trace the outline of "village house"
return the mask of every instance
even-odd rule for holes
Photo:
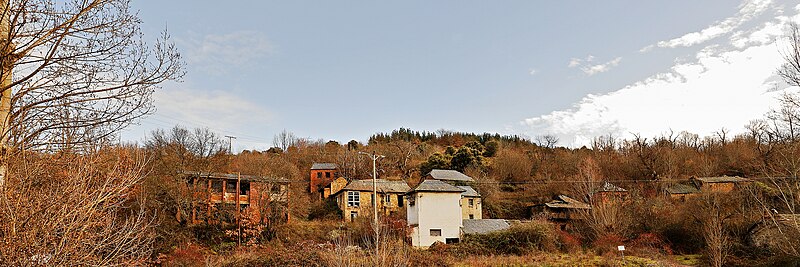
[[[462,231],[464,235],[477,234],[486,234],[488,233],[506,230],[510,228],[511,224],[509,220],[503,219],[464,219],[462,223],[463,227]]]
[[[433,180],[429,179],[423,181],[412,190],[407,193],[406,199],[407,219],[408,225],[412,228],[411,237],[411,242],[414,247],[426,247],[430,246],[437,241],[445,243],[455,243],[459,242],[463,225],[462,210],[460,206],[461,194],[465,190],[439,180]]]
[[[532,217],[542,216],[560,227],[560,229],[565,230],[572,225],[573,221],[583,219],[582,213],[591,209],[590,205],[564,195],[558,195],[552,201],[542,204],[535,205],[531,207],[531,213]]]
[[[592,202],[592,204],[607,203],[624,200],[626,199],[628,194],[627,190],[617,186],[605,181],[601,186],[594,189],[592,191],[590,194],[590,199]]]
[[[338,175],[338,166],[333,163],[313,163],[310,170],[309,188],[309,192],[314,196],[319,198],[323,198],[327,197],[324,193],[324,188],[328,186]]]
[[[333,195],[334,195],[345,187],[349,182],[349,180],[343,177],[338,177],[335,179],[328,185],[323,189],[323,198],[328,198]]]
[[[700,193],[700,190],[692,184],[677,183],[668,186],[664,188],[665,193],[670,199],[678,201],[685,201],[689,198],[694,196]]]
[[[458,187],[464,190],[461,201],[462,217],[472,219],[482,219],[482,206],[481,195],[473,188],[469,184],[474,182],[473,178],[455,170],[448,170],[434,169],[423,178],[428,179],[439,180]]]
[[[462,217],[466,219],[482,219],[482,209],[481,196],[476,190],[469,186],[456,186],[461,189],[465,191],[461,193],[461,198],[460,203],[462,211]]]
[[[751,184],[752,180],[736,176],[722,176],[720,177],[701,177],[697,178],[693,177],[690,179],[694,184],[698,188],[703,192],[714,192],[727,193],[737,189],[745,185]]]
[[[277,220],[281,222],[288,221],[289,217],[289,183],[288,179],[259,176],[215,173],[191,172],[184,172],[183,175],[193,199],[192,202],[189,221],[194,224],[202,222],[212,223],[219,222],[233,222],[240,218],[247,218],[261,223],[265,223],[271,220]],[[179,211],[177,218],[181,220]]]
[[[345,221],[352,221],[359,216],[372,216],[373,200],[373,179],[367,179],[365,180],[353,180],[332,195],[336,200],[337,204],[341,210]],[[379,213],[385,216],[391,216],[402,210],[404,206],[404,196],[410,189],[407,183],[401,180],[396,180],[376,179],[377,194],[378,199],[377,206]]]

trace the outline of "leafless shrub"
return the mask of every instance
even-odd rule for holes
[[[150,231],[152,217],[139,207],[137,184],[146,173],[144,166],[146,162],[143,154],[127,148],[112,148],[85,155],[27,153],[14,158],[13,172],[6,189],[0,197],[0,262],[14,266],[44,265],[51,266],[66,266],[78,263],[97,266],[120,266],[143,265],[151,253],[153,236]]]

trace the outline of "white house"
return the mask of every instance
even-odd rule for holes
[[[462,225],[462,210],[460,206],[461,194],[464,190],[439,180],[425,180],[407,194],[408,202],[406,203],[408,224],[412,229],[411,238],[413,246],[422,247],[427,247],[438,241],[445,243],[455,243],[459,241]]]

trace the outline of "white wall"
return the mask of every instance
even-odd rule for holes
[[[412,245],[426,247],[431,245],[436,241],[445,242],[445,238],[460,238],[460,234],[462,225],[462,210],[459,204],[461,199],[460,193],[456,192],[418,192],[411,195],[415,202],[415,206],[410,206],[410,202],[406,204],[409,225],[416,225],[412,230]],[[430,236],[430,229],[441,229],[441,236]]]

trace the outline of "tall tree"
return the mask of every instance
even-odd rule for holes
[[[107,138],[153,110],[151,95],[163,81],[179,79],[183,74],[183,64],[175,47],[167,42],[168,36],[166,32],[158,38],[152,50],[145,42],[140,27],[141,21],[130,7],[128,0],[72,0],[68,1],[20,0],[0,0],[0,58],[2,65],[0,91],[0,141],[4,149],[0,161],[0,184],[4,181],[9,154],[16,150],[39,149],[47,150],[74,149]]]

